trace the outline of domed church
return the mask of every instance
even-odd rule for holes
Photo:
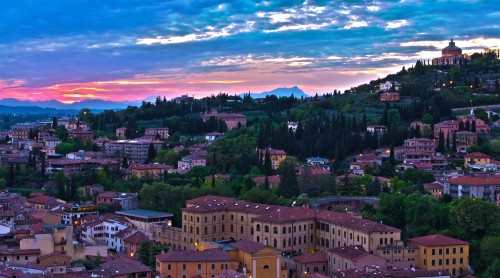
[[[459,64],[460,60],[467,59],[468,61],[468,56],[463,54],[462,53],[462,49],[456,46],[454,41],[451,39],[447,47],[443,48],[442,51],[442,55],[441,57],[432,59],[432,65],[454,65]]]

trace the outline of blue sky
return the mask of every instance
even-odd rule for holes
[[[17,0],[0,2],[0,91],[1,97],[15,97],[21,99],[55,99],[70,102],[87,98],[118,99],[138,99],[159,95],[170,97],[181,94],[200,96],[221,92],[229,93],[258,92],[297,85],[308,93],[325,92],[349,88],[395,71],[420,59],[430,59],[440,55],[440,50],[452,36],[464,52],[480,51],[485,47],[500,48],[500,9],[495,1],[250,1],[229,1],[91,0],[64,0],[40,1]]]

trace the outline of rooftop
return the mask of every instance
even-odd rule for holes
[[[326,253],[322,252],[318,252],[314,253],[310,253],[297,256],[293,257],[293,260],[303,264],[310,263],[316,263],[327,262],[327,258]]]
[[[417,244],[429,247],[436,246],[460,245],[467,245],[470,243],[460,240],[439,234],[434,234],[436,235],[432,235],[414,238],[410,238],[409,241]]]
[[[131,210],[117,211],[116,214],[127,216],[139,217],[144,218],[152,218],[167,217],[171,217],[174,215],[173,214],[166,212],[161,212],[149,210],[139,209],[134,209],[136,210]]]
[[[205,262],[228,261],[232,261],[228,255],[225,251],[215,248],[213,249],[207,249],[203,251],[174,251],[162,254],[156,256],[157,260],[161,262]]]
[[[263,249],[266,245],[263,244],[255,241],[251,239],[245,238],[247,239],[242,239],[237,242],[231,244],[229,245],[233,247],[251,254],[255,253]]]

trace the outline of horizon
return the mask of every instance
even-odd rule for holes
[[[40,101],[53,99],[67,104],[88,99],[118,101],[138,101],[154,96],[170,98],[186,94],[200,98],[220,93],[238,95],[250,92],[255,93],[297,86],[310,95],[342,91],[398,71],[404,66],[408,67],[418,60],[429,60],[440,55],[440,50],[446,46],[451,38],[468,54],[500,46],[499,26],[490,23],[500,21],[500,14],[491,1],[466,1],[426,2],[404,1],[394,2],[360,1],[338,4],[321,1],[260,1],[253,3],[238,1],[217,1],[206,3],[144,1],[140,4],[120,3],[90,4],[86,1],[45,5],[33,5],[33,1],[26,0],[2,5],[0,29],[4,35],[0,42],[0,95],[0,99],[11,98],[22,100]]]

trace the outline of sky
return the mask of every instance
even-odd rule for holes
[[[44,100],[55,99],[69,103],[85,99],[124,100],[138,100],[153,96],[173,97],[184,94],[200,97],[221,92],[231,94],[268,91],[278,87],[298,86],[309,94],[331,92],[336,89],[343,90],[395,72],[419,59],[429,59],[440,56],[440,49],[446,46],[451,37],[467,53],[500,47],[500,9],[496,1],[403,0],[399,1],[313,1],[277,0],[261,1],[239,0],[216,1],[162,0],[18,0],[0,2],[0,99],[11,97],[23,100]]]

